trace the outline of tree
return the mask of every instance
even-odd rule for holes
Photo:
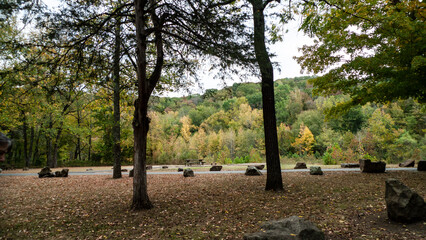
[[[307,126],[306,126],[303,124],[300,126],[299,137],[295,139],[295,142],[291,145],[294,147],[299,151],[299,154],[308,154],[310,153],[315,142],[314,136]]]
[[[273,0],[248,0],[252,6],[254,26],[254,45],[257,63],[260,70],[262,80],[261,85],[263,108],[264,129],[265,139],[266,158],[267,170],[267,180],[265,189],[270,190],[279,191],[283,190],[280,159],[278,146],[278,142],[275,109],[274,89],[273,68],[265,43],[265,20],[264,11],[267,6]]]
[[[134,132],[134,175],[132,208],[136,210],[153,208],[148,196],[146,172],[147,136],[149,128],[148,107],[149,100],[162,75],[163,69],[166,65],[165,53],[177,52],[181,55],[193,55],[199,53],[213,55],[220,58],[222,66],[226,67],[236,63],[242,63],[247,62],[246,54],[250,55],[250,45],[244,45],[244,36],[248,37],[243,24],[246,17],[242,14],[236,14],[238,9],[236,5],[229,5],[232,1],[172,1],[165,1],[160,4],[154,0],[136,0],[135,5],[135,15],[137,48],[137,75],[138,97],[135,103],[135,111],[133,124]],[[155,53],[154,67],[150,70],[148,63],[149,58],[148,51],[149,46]],[[185,64],[183,69],[188,69],[192,64]],[[239,38],[237,42],[235,38],[236,34]]]
[[[332,108],[331,114],[355,105],[371,102],[385,103],[392,100],[414,98],[424,103],[426,99],[426,85],[424,80],[426,76],[426,62],[424,54],[426,50],[424,5],[421,0],[398,0],[388,1],[384,0],[350,1],[324,0],[326,1],[304,1],[304,8],[302,12],[305,18],[301,28],[307,33],[318,38],[312,46],[303,46],[303,55],[297,58],[303,69],[316,73],[324,72],[331,68],[327,73],[312,80],[315,88],[314,93],[330,96],[338,92],[351,95],[349,100]]]

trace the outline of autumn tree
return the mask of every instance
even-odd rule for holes
[[[135,111],[133,124],[135,147],[134,164],[135,170],[132,208],[136,210],[152,208],[152,204],[148,198],[146,173],[147,135],[149,127],[148,108],[149,99],[160,80],[167,58],[173,61],[173,56],[185,55],[189,56],[198,53],[214,55],[220,58],[222,66],[231,65],[237,63],[242,63],[247,59],[245,55],[250,54],[250,45],[243,46],[233,38],[238,35],[239,40],[249,36],[244,32],[244,23],[246,16],[237,13],[238,6],[234,4],[228,5],[234,1],[165,1],[160,4],[153,0],[137,0],[135,4],[135,14],[137,49],[137,74],[138,98],[135,103]],[[155,56],[154,67],[149,69],[148,61]],[[148,54],[148,47],[156,53],[152,56]],[[178,55],[167,55],[177,51]]]
[[[260,70],[262,80],[261,82],[263,110],[264,128],[266,152],[267,174],[266,190],[270,190],[279,191],[283,190],[280,159],[278,143],[275,108],[274,89],[273,67],[269,57],[265,42],[265,18],[264,11],[268,4],[272,2],[272,0],[248,0],[252,6],[253,21],[254,29],[254,45],[257,63]]]
[[[426,62],[424,55],[426,46],[425,29],[424,3],[419,0],[403,0],[387,1],[383,0],[353,1],[344,1],[329,0],[325,1],[303,1],[303,11],[304,21],[301,28],[308,34],[317,38],[313,45],[303,47],[301,56],[297,58],[303,69],[315,73],[328,72],[312,81],[315,88],[315,93],[329,96],[337,93],[350,94],[350,99],[334,107],[332,113],[339,109],[343,110],[355,105],[371,102],[385,103],[391,100],[413,98],[425,103],[426,90],[425,77]]]

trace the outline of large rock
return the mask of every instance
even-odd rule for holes
[[[55,173],[55,177],[68,177],[69,169],[63,169],[60,171],[56,171]]]
[[[323,175],[323,171],[322,171],[321,167],[317,166],[311,166],[310,169],[310,175]]]
[[[38,174],[40,179],[41,178],[53,177],[55,176],[52,172],[49,167],[47,167],[43,168]]]
[[[418,162],[418,165],[417,170],[420,171],[426,171],[426,161],[424,160],[422,160]]]
[[[245,175],[250,176],[259,176],[263,174],[260,171],[260,170],[253,166],[248,166],[246,170]]]
[[[257,165],[253,166],[260,170],[263,170],[265,166],[264,164],[260,165]]]
[[[386,163],[382,161],[375,162],[371,162],[371,160],[365,159],[360,159],[359,162],[361,171],[367,173],[384,173],[386,169]]]
[[[293,216],[288,218],[276,221],[267,222],[260,227],[264,230],[258,233],[246,234],[244,237],[245,240],[294,240],[298,239],[301,240],[321,240],[325,239],[324,233],[318,229],[315,225],[308,221],[303,219],[296,216]]]
[[[186,168],[185,170],[184,168],[183,176],[186,177],[195,177],[194,171],[192,169],[188,168]]]
[[[221,171],[222,170],[222,166],[218,165],[216,166],[212,166],[210,169],[210,171]]]
[[[386,188],[385,197],[387,209],[388,217],[392,220],[398,222],[406,223],[410,223],[419,221],[426,220],[426,205],[424,199],[415,192],[410,189],[398,180],[396,179],[387,179],[386,182]]]
[[[399,167],[414,167],[415,165],[415,160],[406,160],[405,162],[401,163],[399,163]]]
[[[306,163],[302,162],[297,162],[295,167],[293,168],[296,169],[307,169]]]

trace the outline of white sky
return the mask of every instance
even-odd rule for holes
[[[297,49],[306,44],[312,44],[313,40],[301,32],[298,32],[300,21],[292,21],[283,27],[288,30],[284,35],[283,41],[270,46],[271,53],[275,53],[276,57],[271,60],[279,64],[281,71],[274,69],[274,79],[289,78],[309,75],[307,74],[301,74],[301,69],[299,65],[292,57],[301,55]],[[219,89],[224,87],[224,84],[221,80],[215,79],[207,73],[205,74],[201,73],[200,75],[205,75],[201,81],[201,85],[204,89],[200,89],[197,84],[189,90],[193,93],[196,92],[204,92],[205,89],[217,88]],[[227,79],[225,83],[228,87],[229,86],[236,82],[249,82],[260,81],[260,79],[253,78],[249,79],[241,79],[237,76],[232,79]],[[49,6],[58,6],[58,0],[43,0],[43,2]],[[168,96],[178,96],[185,95],[188,93],[181,91],[183,92],[176,92],[165,94]]]

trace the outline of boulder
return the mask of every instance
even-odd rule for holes
[[[358,163],[342,163],[341,166],[341,168],[359,168],[360,166],[360,164]]]
[[[131,169],[129,172],[129,177],[134,177],[134,169]]]
[[[183,172],[185,170],[182,168],[178,168],[178,172]]]
[[[409,223],[426,220],[426,205],[424,199],[419,195],[415,192],[396,179],[386,179],[386,185],[385,198],[386,202],[388,218],[396,222]]]
[[[402,163],[399,163],[399,167],[414,167],[415,165],[415,160],[407,160]]]
[[[263,174],[260,171],[260,170],[253,166],[248,166],[246,170],[245,175],[250,176],[259,176]]]
[[[53,177],[55,176],[52,172],[49,167],[47,167],[43,168],[38,174],[40,179],[41,178]]]
[[[297,216],[292,216],[288,218],[275,221],[267,222],[260,227],[264,230],[257,233],[248,234],[244,235],[244,239],[247,240],[294,240],[298,239],[303,240],[321,240],[325,239],[324,233],[320,230],[312,223]]]
[[[293,168],[296,169],[307,169],[306,163],[302,162],[297,162],[295,167]]]
[[[386,163],[382,161],[375,162],[371,162],[371,160],[367,159],[360,159],[359,162],[361,171],[365,173],[384,173],[386,169]]]
[[[195,177],[194,171],[192,169],[188,168],[186,168],[185,170],[184,168],[183,176],[186,177]]]
[[[323,175],[323,171],[322,171],[321,167],[317,166],[311,166],[310,169],[310,175]]]
[[[60,171],[56,171],[55,173],[55,177],[68,177],[69,169],[63,169]]]
[[[424,160],[422,160],[418,162],[418,165],[417,170],[420,171],[426,171],[426,161]]]
[[[265,166],[266,165],[261,164],[263,165],[256,165],[255,167],[260,170],[263,170]]]
[[[222,166],[218,165],[214,166],[213,165],[210,169],[210,171],[221,171],[222,170]]]

